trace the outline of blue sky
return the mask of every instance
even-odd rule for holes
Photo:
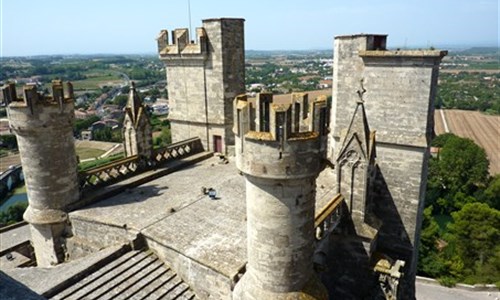
[[[332,48],[333,36],[338,35],[360,33],[389,33],[388,46],[448,47],[465,45],[498,46],[498,21],[499,17],[498,0],[334,0],[289,0],[285,1],[257,0],[238,1],[234,0],[191,0],[191,12],[192,28],[200,26],[202,18],[239,17],[245,18],[245,37],[246,49],[261,50],[272,50],[327,49]],[[188,0],[167,1],[151,0],[134,1],[123,0],[1,0],[0,56],[17,56],[49,54],[138,53],[154,53],[156,49],[155,37],[160,30],[189,27]]]

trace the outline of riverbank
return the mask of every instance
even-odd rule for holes
[[[9,207],[17,203],[27,203],[28,199],[26,191],[26,187],[24,184],[21,186],[17,187],[11,191],[9,193],[5,199],[0,205],[0,213],[2,212],[6,212]]]

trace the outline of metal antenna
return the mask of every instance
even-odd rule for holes
[[[191,13],[190,4],[190,0],[188,0],[188,9],[189,25],[189,30],[191,36],[193,33],[191,25]],[[190,39],[191,41],[191,38]]]

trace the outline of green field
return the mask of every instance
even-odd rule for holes
[[[116,160],[124,158],[124,156],[123,152],[121,153],[115,154],[108,157],[96,160],[89,161],[80,163],[79,166],[79,171],[83,171],[94,168],[98,167]]]
[[[80,160],[84,159],[100,157],[99,156],[105,153],[105,151],[103,150],[92,148],[76,148],[76,152]]]
[[[79,90],[98,89],[103,85],[109,85],[108,82],[113,82],[114,84],[118,84],[122,81],[120,77],[118,75],[108,74],[104,74],[100,75],[96,75],[95,77],[90,77],[84,80],[80,80],[72,82],[75,90]]]
[[[116,85],[124,82],[119,73],[113,72],[115,71],[93,69],[95,70],[88,71],[84,73],[87,78],[83,80],[77,80],[71,81],[73,85],[74,90],[78,91],[99,90],[102,86],[107,85]],[[44,87],[51,91],[51,83],[46,83]]]
[[[26,193],[26,187],[23,183],[23,185],[16,188],[12,191],[12,194],[22,194]]]

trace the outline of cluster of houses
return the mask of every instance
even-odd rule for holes
[[[75,110],[75,118],[83,120],[93,116],[97,116],[101,119],[91,124],[91,125],[88,129],[84,130],[80,133],[80,139],[85,140],[92,140],[94,136],[94,132],[97,130],[101,130],[109,127],[112,130],[117,130],[122,128],[122,121],[124,114],[123,110],[118,105],[112,104],[102,104],[98,110],[90,108],[88,110],[80,109]],[[169,110],[168,101],[167,99],[156,99],[158,100],[154,103],[144,101],[152,114],[160,116],[164,115],[168,115]]]

